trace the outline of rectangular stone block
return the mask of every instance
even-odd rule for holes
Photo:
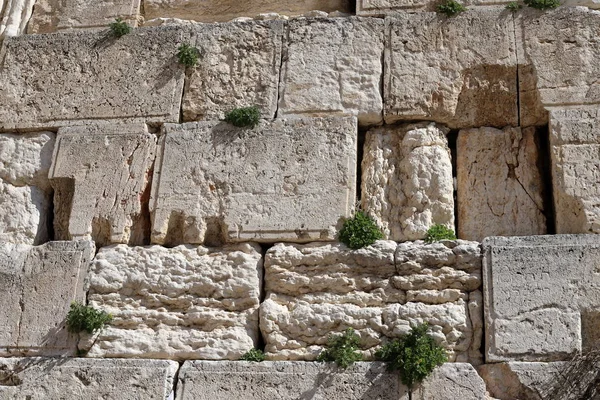
[[[17,400],[60,399],[124,399],[165,400],[173,396],[174,378],[178,368],[177,362],[156,360],[106,360],[54,358],[12,358],[8,359],[0,359],[0,398]]]
[[[517,93],[517,61],[515,45],[514,25],[511,18],[502,17],[504,10],[471,10],[450,19],[441,17],[436,13],[405,13],[386,18],[386,41],[384,79],[384,117],[387,124],[403,120],[425,120],[443,123],[453,128],[462,128],[488,126],[499,127],[518,125]]]
[[[0,44],[4,37],[20,35],[25,32],[25,29],[31,16],[36,0],[0,0]]]
[[[182,104],[184,121],[223,119],[226,113],[236,108],[252,106],[258,106],[263,118],[274,118],[277,110],[277,97],[281,64],[284,21],[257,21],[225,24],[194,24],[191,29],[192,33],[192,41],[201,53],[197,66],[190,69]]]
[[[488,399],[486,384],[471,364],[463,363],[446,363],[438,367],[421,383],[417,385],[412,392],[410,398],[412,400],[448,400],[452,399],[469,400],[481,400]]]
[[[94,245],[90,242],[50,242],[40,246],[18,245],[7,243],[0,243],[0,356],[31,355],[43,355],[62,356],[75,354],[77,337],[68,332],[65,326],[65,320],[72,301],[85,301],[84,282],[87,272],[89,262],[94,252]]]
[[[184,67],[178,64],[176,56],[178,45],[189,40],[189,33],[180,27],[174,26],[135,29],[132,33],[117,39],[106,32],[77,32],[46,35],[27,35],[5,39],[3,47],[3,66],[0,70],[0,130],[50,128],[71,125],[80,125],[92,120],[112,119],[169,122],[178,122],[184,76]]]
[[[426,11],[435,12],[437,6],[440,2],[433,0],[357,0],[356,5],[356,14],[362,16],[375,16],[380,17],[389,15],[392,16],[404,12]],[[459,3],[469,7],[470,10],[477,6],[496,5],[509,2],[505,0],[464,0]]]
[[[293,241],[334,240],[342,219],[351,213],[355,202],[357,129],[355,117],[339,118],[279,119],[272,121],[262,121],[255,129],[240,129],[223,122],[205,122],[166,126],[156,166],[150,210],[153,215],[152,242],[160,244],[200,243],[216,244],[225,241]]]
[[[258,345],[258,311],[262,281],[262,258],[260,246],[254,244],[240,244],[217,248],[181,246],[169,249],[160,246],[132,247],[120,245],[101,248],[90,266],[90,287],[88,298],[90,304],[112,314],[115,319],[89,343],[93,345],[87,354],[93,357],[124,357],[182,359],[223,359],[238,360],[242,354]]]
[[[382,75],[382,60],[384,37],[384,25],[382,19],[352,18],[312,19],[296,19],[288,21],[288,30],[281,78],[278,116],[292,115],[317,116],[336,114],[344,114],[357,115],[360,125],[370,125],[382,123],[382,96],[380,91]]]

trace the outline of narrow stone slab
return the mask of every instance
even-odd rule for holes
[[[435,12],[436,6],[440,4],[439,1],[431,0],[357,0],[356,5],[356,14],[362,16],[377,16],[379,17],[388,15],[392,16],[402,12],[426,11]],[[473,7],[491,5],[497,6],[503,3],[509,3],[505,0],[465,0],[460,2],[462,5],[469,6],[469,10],[473,10]]]
[[[288,22],[288,33],[282,70],[278,116],[292,115],[319,116],[335,114],[347,114],[356,115],[362,126],[382,123],[382,96],[380,91],[382,74],[383,35],[384,29],[383,21],[378,19],[351,17],[353,18],[311,19],[295,19]]]
[[[89,262],[94,252],[94,245],[90,242],[79,242],[50,242],[37,247],[7,243],[0,243],[0,356],[31,355],[74,355],[76,348],[76,337],[68,332],[65,326],[65,319],[72,301],[85,301],[83,286]]]
[[[166,126],[161,152],[156,164],[150,210],[153,214],[152,242],[160,244],[200,243],[212,244],[227,241],[294,241],[333,240],[344,217],[349,217],[355,201],[357,128],[355,117],[339,118],[283,119],[263,121],[254,129],[243,129],[221,122],[205,122]]]
[[[9,359],[0,359],[0,396],[4,399],[130,399],[166,400],[172,397],[174,378],[178,368],[177,362],[156,360],[107,360],[52,358],[11,358]]]
[[[31,15],[36,0],[14,0],[10,1],[2,1],[0,4],[0,43],[4,37],[12,36],[16,36],[24,33]]]

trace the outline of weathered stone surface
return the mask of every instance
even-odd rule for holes
[[[566,364],[563,362],[545,363],[527,362],[510,362],[506,363],[485,364],[479,367],[478,370],[485,382],[490,395],[500,400],[511,400],[515,399],[524,400],[543,400],[542,394],[548,393],[556,381],[559,374]],[[560,398],[567,400],[565,397]]]
[[[357,130],[355,117],[339,118],[279,119],[271,122],[263,121],[253,130],[237,128],[222,122],[206,122],[177,125],[166,125],[163,146],[155,171],[151,208],[153,215],[152,243],[167,244],[192,243],[219,243],[223,241],[292,241],[333,240],[343,217],[348,217],[354,205],[356,178],[356,150]]]
[[[76,337],[68,333],[64,324],[71,302],[86,300],[83,286],[89,262],[95,250],[92,242],[50,242],[40,246],[18,245],[10,243],[0,243],[0,356],[19,355],[74,355],[76,348]]]
[[[391,123],[401,120],[426,120],[444,123],[453,128],[461,128],[487,126],[502,127],[509,125],[518,125],[517,96],[517,65],[513,19],[501,16],[503,10],[472,10],[454,17],[450,20],[436,13],[406,13],[386,18],[386,43],[384,76],[385,122]]]
[[[292,115],[320,116],[334,114],[347,114],[356,115],[361,125],[379,124],[382,120],[382,96],[380,91],[382,74],[382,62],[384,31],[383,20],[352,17],[353,18],[311,19],[295,19],[288,22],[288,33],[281,78],[278,116]]]
[[[131,400],[138,399],[167,400],[172,393],[174,378],[179,365],[173,361],[149,360],[105,360],[53,358],[11,358],[9,359],[0,359],[0,398],[17,400],[60,399],[116,399]]]
[[[197,66],[191,69],[182,103],[183,117],[185,121],[222,119],[227,112],[239,107],[256,106],[260,109],[263,118],[274,118],[277,108],[277,98],[281,60],[284,25],[284,21],[254,21],[243,23],[215,24],[197,24],[192,26],[193,41],[201,54]]]
[[[378,16],[395,15],[402,12],[427,11],[436,11],[436,6],[440,4],[439,2],[430,0],[357,0],[356,5],[356,14],[363,16]],[[465,0],[459,3],[469,7],[471,11],[474,6],[496,5],[509,2],[505,0]],[[587,0],[590,1],[597,1],[595,0]]]
[[[47,175],[51,162],[55,136],[51,131],[32,134],[21,135],[9,134],[0,134],[0,208],[2,212],[0,216],[0,241],[27,244],[41,244],[48,240],[49,209],[51,204],[51,188]]]
[[[399,241],[423,239],[428,229],[435,224],[441,224],[454,229],[454,208],[452,166],[450,152],[446,138],[447,130],[434,124],[421,123],[413,125],[393,126],[372,129],[367,133],[362,164],[362,208],[373,217],[389,239]]]
[[[175,26],[139,28],[132,33],[115,40],[108,32],[78,32],[47,35],[27,35],[5,39],[3,66],[0,70],[0,130],[43,128],[49,128],[68,125],[80,125],[84,121],[115,118],[167,122],[178,122],[185,67],[179,65],[175,56],[178,46],[189,39],[189,34],[183,28]]]
[[[218,248],[180,246],[169,249],[158,246],[143,247],[113,246],[101,248],[90,267],[90,289],[88,297],[90,304],[111,313],[114,317],[110,325],[101,331],[88,355],[106,357],[128,357],[186,359],[236,359],[258,343],[258,310],[262,277],[262,257],[259,245],[240,244]]]
[[[15,36],[24,33],[26,27],[30,19],[35,2],[35,0],[0,0],[0,42],[4,36]]]
[[[144,204],[149,199],[151,171],[156,149],[156,137],[148,132],[144,124],[105,125],[69,127],[59,130],[52,166],[50,170],[49,177],[54,188],[55,210],[54,226],[56,238],[65,239],[93,239],[100,246],[113,243],[145,244],[149,240],[150,220]]]
[[[550,211],[544,209],[544,195],[545,189],[540,168],[540,150],[534,127],[525,129],[508,127],[503,130],[488,128],[461,130],[457,142],[457,162],[458,236],[463,239],[480,241],[489,236],[511,236],[545,234],[547,230],[545,214]]]
[[[422,383],[416,386],[412,393],[411,400],[447,400],[451,399],[470,400],[483,400],[487,399],[485,383],[471,364],[461,363],[446,363],[434,370],[430,376],[425,379]]]

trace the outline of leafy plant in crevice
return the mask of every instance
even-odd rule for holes
[[[187,67],[193,67],[197,65],[198,60],[200,56],[200,52],[198,48],[185,43],[179,46],[177,55],[179,63]]]
[[[373,219],[362,211],[357,211],[353,218],[346,219],[339,234],[339,240],[352,249],[359,249],[371,245],[376,241],[384,238],[384,235]]]
[[[262,350],[253,348],[241,356],[240,360],[244,361],[255,362],[260,362],[264,361],[266,357],[263,351]]]
[[[116,18],[115,22],[111,23],[110,26],[110,30],[112,34],[116,37],[121,37],[127,34],[131,33],[132,29],[129,25],[120,18]]]
[[[548,10],[556,8],[561,5],[560,4],[560,0],[524,0],[525,5],[526,5],[533,8],[541,10]]]
[[[515,12],[516,12],[522,8],[522,5],[520,4],[516,1],[512,1],[506,5],[505,8],[506,9],[514,13]]]
[[[360,343],[360,337],[356,334],[352,328],[347,328],[342,335],[329,335],[328,340],[327,348],[322,351],[318,356],[317,361],[322,362],[335,362],[340,367],[345,369],[354,363],[362,360],[362,354],[358,352],[358,350]]]
[[[76,301],[71,303],[69,312],[67,313],[66,324],[68,330],[73,333],[78,333],[84,331],[91,334],[103,328],[104,326],[112,321],[112,316],[104,311],[96,309],[90,306],[86,306],[79,302]]]
[[[426,243],[432,243],[443,240],[456,240],[456,236],[453,230],[446,227],[446,226],[440,224],[436,224],[431,226],[426,233],[425,240]]]
[[[448,17],[452,17],[457,15],[467,10],[462,4],[454,0],[447,0],[439,4],[436,8],[438,12],[444,14]]]
[[[248,127],[253,128],[259,123],[261,115],[258,107],[254,106],[247,107],[237,108],[227,113],[224,120],[229,123],[237,127]]]

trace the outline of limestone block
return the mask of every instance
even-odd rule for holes
[[[153,215],[152,242],[160,244],[200,243],[212,244],[227,241],[294,241],[333,240],[344,216],[348,217],[354,205],[356,177],[356,150],[357,130],[355,117],[339,118],[279,119],[272,121],[263,121],[254,129],[241,129],[222,122],[205,122],[166,126],[162,147],[155,171],[152,199],[150,208]]]
[[[395,15],[403,12],[426,11],[436,11],[436,7],[440,2],[429,0],[357,0],[356,5],[356,14],[362,16],[378,16]],[[460,3],[466,6],[474,6],[497,5],[503,3],[508,3],[508,1],[502,0],[465,0]]]
[[[0,0],[0,42],[4,36],[5,37],[19,35],[25,32],[25,29],[30,19],[35,2],[35,0]]]
[[[471,364],[463,363],[447,363],[438,367],[420,384],[416,386],[411,395],[411,400],[446,400],[450,399],[471,400],[483,400],[487,398],[486,393],[486,385],[475,369]]]
[[[500,127],[518,124],[517,95],[517,66],[513,20],[502,16],[503,10],[471,10],[450,19],[435,13],[404,13],[386,19],[386,43],[384,77],[384,117],[387,124],[402,120],[428,120],[447,124],[452,128],[461,128],[487,126]]]
[[[381,85],[384,23],[380,19],[352,18],[310,19],[295,19],[288,22],[288,33],[280,86],[280,95],[278,116],[292,115],[320,116],[334,114],[347,114],[356,115],[362,126],[382,123],[382,97],[380,91]]]
[[[390,126],[372,129],[367,133],[362,164],[362,208],[373,217],[389,239],[399,241],[423,239],[428,229],[435,224],[441,224],[454,229],[454,194],[451,157],[446,136],[447,130],[434,124],[421,123],[412,125]]]
[[[172,394],[174,378],[179,365],[174,361],[148,360],[99,360],[76,358],[11,358],[9,359],[0,359],[0,398],[17,400],[60,399],[79,399],[168,400]]]
[[[49,242],[41,246],[19,245],[5,242],[0,244],[0,356],[31,355],[74,355],[76,348],[76,337],[69,333],[64,324],[71,302],[86,300],[83,286],[89,262],[94,252],[94,245],[90,242]]]
[[[182,27],[172,26],[137,29],[132,33],[117,39],[112,37],[106,32],[88,32],[84,31],[49,35],[27,35],[4,39],[4,67],[0,69],[0,130],[50,128],[68,125],[80,125],[90,120],[115,119],[172,122],[178,121],[184,76],[184,67],[178,64],[175,55],[180,44],[189,40],[189,34]]]
[[[457,159],[458,236],[463,239],[480,241],[489,236],[512,236],[546,234],[546,219],[545,214],[549,211],[544,209],[544,195],[545,189],[540,168],[540,151],[534,128],[514,128],[508,127],[502,130],[491,128],[484,128],[461,130],[458,136],[457,147],[458,161]]]
[[[184,121],[222,119],[227,112],[239,107],[256,106],[260,109],[263,118],[274,118],[277,108],[277,98],[281,60],[284,25],[284,21],[254,21],[243,23],[213,24],[196,24],[192,26],[193,41],[201,54],[197,66],[190,69],[182,105]]]
[[[156,137],[148,132],[146,126],[142,124],[115,125],[106,125],[67,127],[59,130],[55,151],[49,177],[54,188],[55,210],[54,226],[56,237],[63,239],[93,239],[100,246],[113,243],[145,244],[149,239],[150,220],[146,208],[150,190],[151,171],[156,150]]]
[[[93,357],[126,357],[184,359],[228,359],[235,360],[258,343],[258,310],[262,277],[262,258],[260,246],[250,244],[240,244],[217,248],[182,246],[168,249],[160,246],[132,247],[117,245],[100,249],[90,268],[90,289],[88,297],[90,304],[111,313],[114,318],[110,325],[102,330],[88,354]]]
[[[0,134],[0,208],[3,212],[0,216],[0,241],[28,244],[40,244],[46,242],[48,238],[48,224],[50,211],[52,190],[47,177],[48,172],[51,162],[55,139],[55,135],[50,132],[37,133],[20,135],[10,134]]]

